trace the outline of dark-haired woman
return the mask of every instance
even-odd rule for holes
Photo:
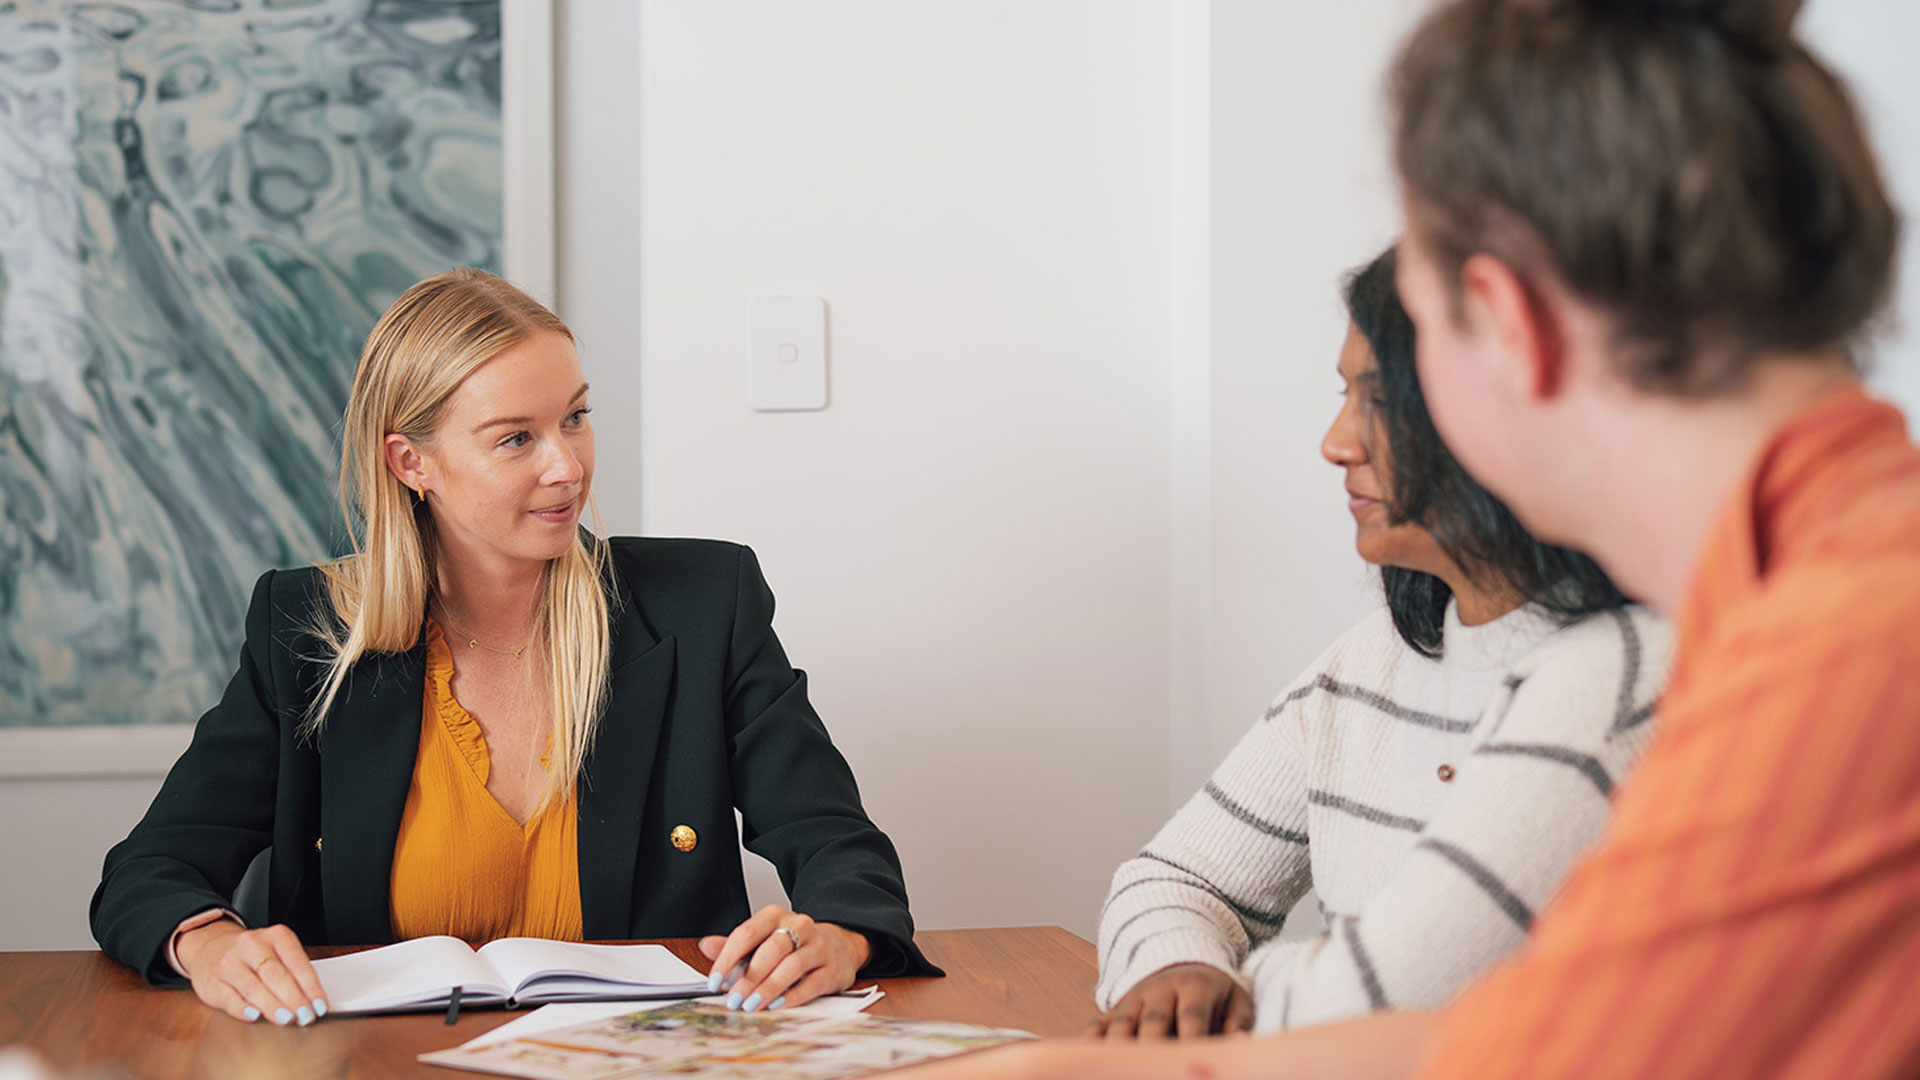
[[[1115,877],[1099,932],[1101,1027],[1109,1038],[1204,1035],[1256,1026],[1263,1031],[1322,1024],[1379,1010],[1437,1007],[1524,940],[1527,925],[1608,820],[1608,792],[1635,762],[1649,735],[1651,705],[1664,677],[1670,635],[1664,623],[1628,603],[1591,559],[1537,541],[1454,461],[1428,421],[1415,369],[1413,328],[1395,293],[1392,250],[1353,275],[1345,294],[1352,322],[1339,362],[1346,400],[1322,443],[1324,457],[1344,471],[1360,556],[1382,568],[1388,604],[1347,632],[1285,690],[1191,801]],[[1317,892],[1328,927],[1314,938],[1277,938],[1285,915],[1310,886]]]

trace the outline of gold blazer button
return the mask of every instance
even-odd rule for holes
[[[322,851],[322,838],[317,837],[314,845],[317,853]]]
[[[698,843],[698,837],[696,831],[688,825],[682,824],[674,827],[670,833],[670,842],[678,850],[684,853],[693,851]]]

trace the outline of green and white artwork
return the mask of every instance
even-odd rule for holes
[[[234,667],[252,583],[264,569],[299,565],[334,552],[344,540],[336,493],[338,425],[358,351],[376,316],[412,281],[457,264],[500,269],[502,228],[500,0],[182,0],[113,3],[0,1],[0,727],[190,722],[217,699]]]

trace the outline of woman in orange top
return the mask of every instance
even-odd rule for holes
[[[1853,103],[1792,30],[1799,0],[1453,0],[1438,7],[1411,39],[1396,67],[1397,149],[1408,220],[1398,281],[1418,330],[1418,364],[1435,421],[1456,456],[1537,534],[1589,551],[1625,590],[1678,617],[1678,650],[1658,733],[1634,778],[1621,787],[1609,833],[1535,922],[1528,946],[1440,1014],[1390,1014],[1280,1038],[1138,1052],[1042,1046],[966,1060],[924,1075],[1162,1077],[1912,1077],[1920,1074],[1920,457],[1897,410],[1865,394],[1850,345],[1889,295],[1899,224]]]
[[[595,470],[587,388],[568,329],[539,303],[492,275],[465,269],[422,281],[397,300],[372,331],[357,369],[345,421],[341,477],[355,554],[314,568],[265,574],[254,594],[239,671],[133,833],[109,853],[91,918],[102,948],[161,984],[188,979],[203,1000],[242,1019],[311,1023],[327,1006],[302,944],[361,944],[443,933],[478,941],[512,935],[604,939],[706,935],[712,986],[746,1009],[797,1004],[867,976],[936,973],[914,947],[898,856],[862,811],[857,789],[771,629],[772,598],[749,549],[719,542],[598,537],[580,528]],[[793,904],[748,914],[733,819],[739,809],[748,846],[778,867]],[[243,870],[270,846],[267,927],[244,927],[227,905]]]

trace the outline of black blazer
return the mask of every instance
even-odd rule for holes
[[[867,934],[873,946],[863,977],[940,974],[916,949],[898,854],[862,809],[853,775],[807,699],[805,674],[792,668],[771,627],[774,599],[749,548],[711,540],[611,539],[615,593],[610,696],[578,792],[578,848],[583,927],[588,940],[725,935],[748,914],[733,809],[741,810],[746,847],[774,863],[796,911]],[[175,925],[200,910],[226,905],[253,856],[271,844],[267,913],[311,944],[380,944],[392,941],[388,888],[398,828],[417,756],[425,673],[424,643],[403,654],[370,654],[355,666],[316,741],[296,731],[320,681],[319,645],[306,630],[325,590],[317,569],[265,573],[254,590],[239,667],[220,703],[203,716],[144,819],[108,855],[91,910],[92,931],[105,951],[160,984],[179,982],[164,953]],[[683,853],[668,838],[680,824],[694,828],[699,842]]]

